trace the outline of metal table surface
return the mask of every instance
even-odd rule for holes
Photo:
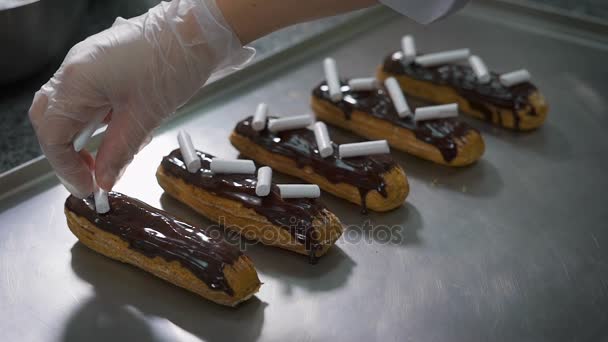
[[[322,79],[321,59],[328,54],[336,57],[342,76],[369,76],[387,52],[397,48],[403,33],[415,33],[418,47],[428,52],[468,46],[494,69],[506,71],[526,66],[552,106],[547,124],[537,131],[520,135],[470,120],[484,135],[488,149],[482,160],[470,168],[450,169],[394,152],[408,175],[412,191],[403,207],[387,214],[361,215],[357,207],[324,193],[323,199],[348,227],[347,233],[318,265],[309,265],[304,257],[273,248],[249,246],[247,252],[254,260],[264,285],[257,296],[237,309],[220,307],[136,269],[98,255],[77,242],[67,228],[62,206],[67,193],[53,178],[30,175],[35,182],[0,201],[0,341],[196,341],[200,340],[339,341],[359,340],[406,341],[608,341],[608,201],[607,154],[608,45],[550,18],[533,18],[514,10],[481,4],[431,27],[421,27],[392,15],[350,23],[366,31],[342,41],[341,30],[273,60],[271,64],[238,74],[211,98],[194,101],[140,153],[116,189],[196,223],[207,226],[209,222],[164,194],[153,176],[161,157],[176,147],[176,129],[187,128],[198,148],[227,158],[238,155],[226,139],[235,122],[253,111],[259,101],[268,101],[272,112],[289,115],[307,112],[310,89]],[[358,141],[354,136],[332,128],[331,135],[336,141]]]

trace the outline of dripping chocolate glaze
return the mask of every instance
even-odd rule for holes
[[[422,141],[435,147],[439,150],[446,162],[452,161],[458,155],[457,140],[465,137],[472,128],[465,123],[455,119],[441,119],[416,122],[410,117],[403,118],[399,117],[390,98],[386,93],[384,89],[378,89],[374,91],[351,91],[347,82],[342,82],[343,100],[337,103],[332,101],[329,96],[328,87],[325,82],[317,86],[313,91],[313,96],[320,99],[327,101],[340,108],[344,113],[346,118],[349,120],[353,111],[362,111],[376,118],[390,122],[390,123],[412,131],[417,139]],[[409,103],[413,110],[415,109],[414,102]]]
[[[251,116],[237,123],[235,132],[250,139],[270,152],[279,154],[295,161],[298,167],[310,166],[316,173],[321,175],[333,183],[344,183],[357,187],[361,196],[361,201],[364,213],[366,209],[366,197],[369,192],[375,190],[385,197],[387,196],[386,185],[382,175],[397,165],[390,154],[368,156],[342,159],[338,158],[338,146],[333,143],[334,155],[323,159],[318,152],[314,132],[306,128],[273,133],[267,130],[260,132],[254,131],[251,126]]]
[[[224,276],[223,269],[226,264],[232,265],[242,254],[238,249],[219,239],[208,236],[205,231],[180,221],[161,210],[152,207],[140,201],[116,192],[110,192],[108,196],[111,210],[106,214],[98,214],[95,210],[92,198],[82,200],[70,195],[66,201],[65,207],[72,212],[85,218],[100,229],[117,236],[128,243],[130,248],[150,258],[159,257],[168,262],[177,261],[184,267],[188,269],[211,289],[225,292],[230,295],[234,293]]]
[[[538,89],[531,82],[526,82],[509,87],[503,86],[499,79],[499,75],[491,72],[491,78],[490,82],[483,84],[477,81],[476,77],[471,67],[457,64],[447,64],[434,67],[424,67],[415,63],[405,66],[402,62],[402,52],[396,52],[385,58],[383,70],[388,73],[399,75],[406,75],[415,79],[449,86],[456,90],[461,96],[467,99],[473,108],[483,113],[487,121],[492,121],[493,113],[486,105],[488,103],[498,107],[512,109],[516,128],[519,128],[520,119],[518,111],[530,107],[529,115],[537,115],[534,106],[530,105],[529,96]]]
[[[257,196],[255,192],[257,180],[255,176],[233,174],[213,175],[210,170],[210,164],[213,157],[212,155],[197,151],[202,163],[201,169],[195,173],[188,172],[184,163],[180,150],[176,149],[162,159],[162,166],[167,173],[192,185],[206,190],[225,198],[242,203],[246,207],[252,209],[258,214],[267,218],[269,222],[286,230],[293,236],[296,241],[303,244],[308,251],[312,263],[316,262],[316,251],[322,247],[315,238],[313,219],[326,208],[321,202],[315,199],[282,199],[275,184],[272,187],[271,192],[268,196],[262,197]]]

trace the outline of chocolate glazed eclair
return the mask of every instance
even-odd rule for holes
[[[167,213],[137,200],[116,192],[109,192],[108,197],[111,210],[105,214],[97,214],[92,199],[79,199],[71,195],[65,202],[65,212],[69,228],[83,244],[99,253],[116,260],[130,264],[178,286],[186,289],[214,302],[229,306],[235,306],[253,296],[261,285],[252,261],[237,248],[219,238],[210,236],[206,231],[178,220]]]
[[[348,130],[369,139],[386,139],[392,147],[419,157],[439,164],[451,166],[464,166],[472,164],[482,156],[485,149],[484,141],[478,131],[456,118],[439,119],[415,122],[411,117],[402,118],[398,116],[390,97],[383,88],[373,90],[355,91],[351,90],[347,82],[342,82],[342,100],[336,102],[331,100],[327,84],[323,82],[313,90],[311,105],[313,110],[318,118],[328,123]],[[410,106],[415,103],[410,101]]]
[[[375,155],[341,159],[338,155],[338,146],[334,144],[334,154],[326,158],[322,158],[318,152],[314,133],[307,128],[282,131],[277,133],[270,132],[267,128],[259,132],[252,129],[251,124],[252,117],[248,117],[238,123],[230,137],[231,143],[245,156],[279,171],[318,185],[322,189],[332,194],[362,206],[364,212],[368,209],[381,212],[392,210],[402,205],[409,192],[409,185],[403,169],[395,162],[390,154]]]
[[[501,83],[498,74],[490,72],[490,81],[486,83],[478,82],[472,68],[468,66],[450,63],[431,67],[424,67],[415,63],[404,65],[402,52],[396,52],[386,57],[377,71],[377,78],[382,81],[389,77],[395,77],[406,94],[437,104],[458,103],[461,111],[476,118],[484,120],[503,127],[522,131],[535,129],[542,125],[547,117],[548,106],[543,96],[535,85],[529,82],[525,82],[508,87]]]
[[[197,150],[197,154],[201,160],[201,168],[195,173],[190,173],[186,168],[181,152],[178,148],[162,159],[156,175],[158,182],[167,193],[206,217],[221,224],[225,229],[237,232],[248,239],[260,241],[265,244],[282,248],[309,256],[311,263],[315,263],[319,257],[326,253],[342,234],[343,228],[338,218],[317,199],[300,198],[296,199],[282,199],[277,186],[273,184],[269,195],[262,197],[256,195],[257,176],[237,174],[214,174],[210,172],[211,155]]]

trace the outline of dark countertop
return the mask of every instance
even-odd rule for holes
[[[42,154],[27,114],[33,95],[51,76],[61,63],[64,56],[60,56],[52,62],[46,68],[33,77],[0,88],[0,153],[0,174],[20,165],[41,155]],[[254,61],[262,59],[270,55],[283,50],[339,24],[355,14],[349,14],[294,26],[272,34],[250,44],[258,50]],[[89,13],[84,20],[83,30],[74,37],[73,44],[88,36],[111,26],[116,16],[131,17],[146,11],[145,2],[133,1],[126,2],[115,0],[102,2],[96,1],[91,2]]]

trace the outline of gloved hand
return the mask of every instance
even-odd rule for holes
[[[149,141],[152,131],[189,99],[207,80],[212,73],[247,62],[253,55],[253,49],[243,48],[239,40],[225,21],[214,0],[174,0],[170,2],[163,2],[144,15],[128,20],[118,18],[110,29],[90,37],[73,47],[52,79],[37,92],[30,110],[30,119],[37,133],[41,147],[61,181],[72,194],[81,198],[88,196],[93,190],[92,169],[100,187],[109,191],[137,152]],[[71,143],[87,124],[104,115],[108,127],[95,159],[86,151],[76,153]]]

